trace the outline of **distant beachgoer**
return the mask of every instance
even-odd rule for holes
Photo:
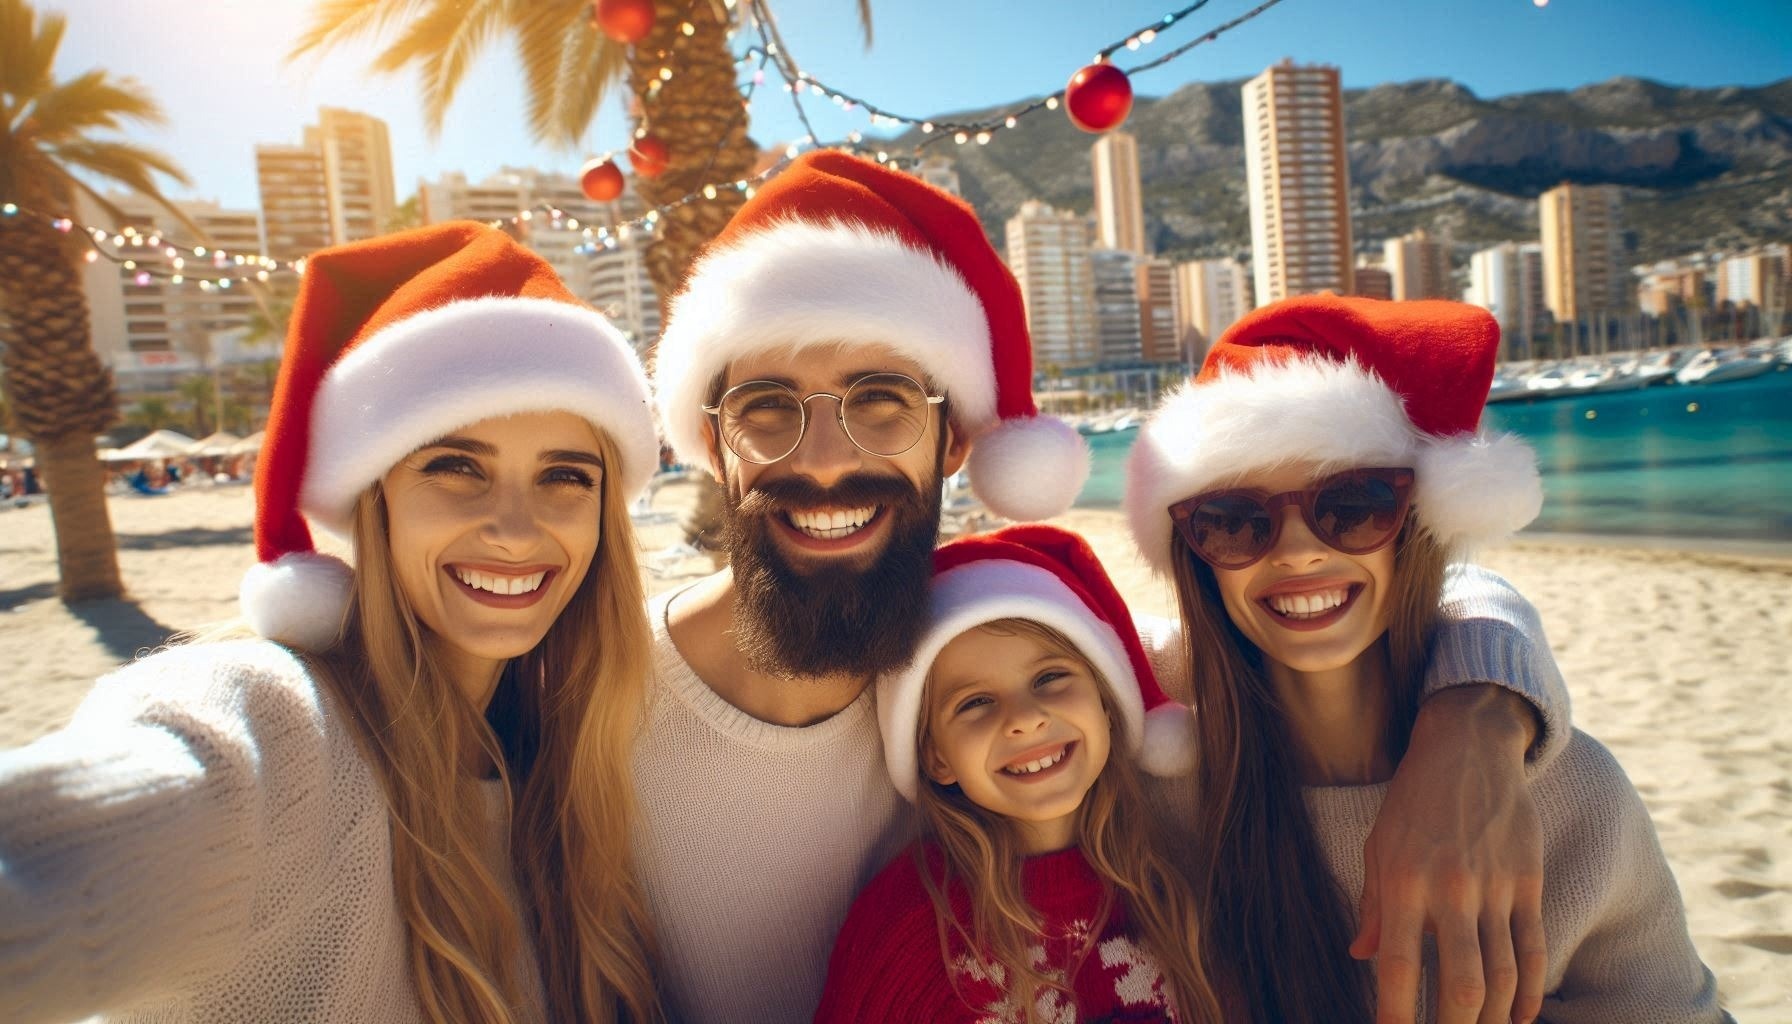
[[[627,506],[652,475],[657,451],[645,377],[624,337],[565,290],[549,265],[494,228],[455,222],[315,253],[302,281],[257,479],[256,565],[242,583],[246,630],[161,651],[102,679],[65,729],[0,757],[0,1017],[13,1024],[85,1017],[166,1022],[559,1022],[657,1019],[657,999],[644,950],[647,924],[628,858],[632,813],[627,753],[639,716],[650,641]],[[307,519],[353,540],[356,568],[315,552]]]
[[[1680,897],[1643,803],[1607,749],[1580,731],[1551,727],[1527,771],[1543,848],[1541,918],[1523,907],[1481,923],[1482,956],[1508,967],[1482,977],[1445,973],[1436,958],[1381,957],[1374,972],[1345,954],[1353,934],[1378,930],[1382,947],[1423,927],[1422,919],[1383,917],[1370,929],[1352,911],[1374,882],[1361,856],[1397,765],[1414,737],[1421,682],[1439,659],[1484,657],[1487,652],[1433,643],[1452,553],[1503,537],[1534,519],[1543,500],[1533,452],[1515,437],[1477,434],[1499,343],[1499,327],[1485,310],[1451,301],[1399,303],[1325,295],[1292,299],[1254,311],[1213,346],[1196,381],[1169,400],[1143,429],[1128,465],[1127,508],[1141,552],[1175,581],[1191,663],[1198,757],[1195,836],[1206,951],[1217,986],[1240,995],[1227,1020],[1367,1022],[1381,1006],[1417,1005],[1423,1021],[1487,1021],[1478,1005],[1511,1005],[1524,956],[1537,961],[1534,992],[1517,994],[1553,1023],[1721,1021],[1715,982],[1691,945]],[[1439,952],[1459,940],[1439,932]]]
[[[917,808],[922,841],[890,864],[859,893],[835,946],[816,1024],[1092,1020],[1221,1022],[1219,1006],[1202,966],[1198,917],[1188,883],[1174,867],[1157,809],[1148,805],[1139,772],[1174,776],[1192,767],[1192,734],[1187,709],[1162,694],[1123,600],[1083,538],[1055,527],[1032,524],[948,543],[935,554],[929,625],[909,666],[878,681],[878,715],[891,782]]]

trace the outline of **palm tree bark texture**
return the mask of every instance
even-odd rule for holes
[[[648,207],[663,207],[714,183],[718,188],[716,199],[698,199],[661,213],[657,238],[646,249],[646,265],[661,303],[662,314],[700,248],[717,235],[744,201],[744,193],[727,185],[750,176],[758,151],[748,136],[748,117],[737,85],[735,59],[728,42],[730,27],[725,8],[707,0],[656,0],[654,28],[629,53],[629,85],[646,129],[668,146],[669,168],[654,179],[636,174],[632,183]],[[696,32],[684,37],[681,25],[688,21]],[[661,68],[672,68],[672,79],[661,81]]]
[[[94,438],[119,422],[111,372],[91,348],[88,310],[67,237],[39,218],[20,215],[0,220],[0,353],[16,429],[35,444],[37,469],[49,498],[57,542],[61,599],[73,601],[119,596],[123,590],[105,492],[105,473],[95,451]]]

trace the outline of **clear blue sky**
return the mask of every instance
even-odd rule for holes
[[[169,110],[170,125],[131,136],[172,154],[195,181],[188,193],[251,209],[257,204],[252,147],[259,142],[294,142],[320,105],[346,106],[382,117],[391,127],[399,195],[409,195],[420,178],[460,169],[476,179],[506,163],[571,171],[587,153],[618,148],[628,128],[620,102],[608,102],[585,149],[572,153],[534,146],[522,126],[518,75],[507,47],[497,47],[475,68],[439,139],[425,136],[411,80],[365,76],[368,48],[291,66],[283,62],[287,42],[306,24],[313,0],[37,0],[43,7],[66,12],[70,25],[56,71],[65,78],[95,66],[135,77]],[[1347,88],[1430,77],[1451,77],[1484,96],[1581,85],[1624,73],[1684,85],[1756,85],[1792,75],[1792,3],[1787,0],[1552,0],[1541,9],[1528,0],[1287,0],[1260,18],[1133,82],[1139,94],[1162,95],[1187,82],[1250,76],[1281,57],[1339,65]],[[853,0],[772,0],[787,44],[804,70],[837,87],[917,117],[992,105],[1054,91],[1099,48],[1161,18],[1181,2],[1021,2],[1017,0],[874,0],[876,45],[862,50]],[[1130,68],[1250,8],[1253,0],[1213,0],[1209,6],[1134,55],[1122,51],[1115,62]],[[753,103],[753,137],[766,144],[799,135],[786,93],[767,88]],[[865,118],[810,97],[806,103],[824,140],[867,127]]]

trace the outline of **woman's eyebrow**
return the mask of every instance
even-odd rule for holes
[[[604,463],[595,453],[584,450],[572,449],[553,449],[542,451],[539,455],[540,460],[544,462],[563,463],[573,463],[587,465],[602,469]]]
[[[419,451],[434,448],[445,448],[488,457],[496,454],[496,447],[486,442],[459,436],[447,436],[427,443],[419,447]]]

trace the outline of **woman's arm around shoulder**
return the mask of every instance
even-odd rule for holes
[[[921,879],[913,846],[895,857],[858,895],[836,940],[815,1024],[911,1024],[916,1021],[947,1022],[973,1020],[968,1006],[956,996],[943,957],[933,904]]]
[[[1597,741],[1575,729],[1563,753],[1533,785],[1545,834],[1547,912],[1561,977],[1545,998],[1542,1017],[1556,1024],[1578,1024],[1621,1020],[1633,1024],[1703,1024],[1731,1020],[1719,1006],[1715,978],[1700,958],[1689,935],[1682,899],[1645,805],[1615,757]]]
[[[1569,694],[1535,608],[1510,582],[1480,566],[1464,563],[1449,566],[1439,607],[1438,627],[1424,684],[1426,697],[1454,687],[1486,683],[1508,690],[1529,705],[1535,716],[1536,735],[1528,753],[1533,766],[1545,763],[1565,746],[1572,726]]]
[[[370,776],[349,730],[338,723],[303,662],[284,649],[262,640],[196,644],[164,651],[111,674],[98,682],[66,728],[19,749],[0,752],[0,1017],[12,1022],[66,1020],[174,992],[232,966],[250,935],[277,924],[282,914],[302,903],[339,831],[331,820],[354,813]]]

